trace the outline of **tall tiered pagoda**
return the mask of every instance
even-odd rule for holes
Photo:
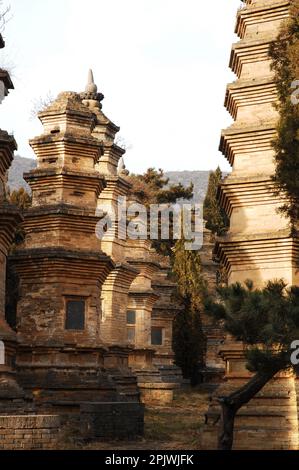
[[[252,280],[256,288],[264,286],[267,281],[282,278],[289,285],[299,284],[298,261],[298,240],[291,235],[288,220],[277,211],[283,202],[273,193],[274,153],[272,141],[275,136],[278,117],[278,112],[274,106],[277,101],[277,92],[269,54],[269,45],[277,38],[283,22],[289,18],[291,1],[287,0],[247,0],[237,14],[236,32],[240,38],[239,42],[233,45],[230,62],[230,66],[238,79],[227,87],[225,104],[235,121],[232,126],[222,132],[220,149],[231,165],[232,172],[221,185],[220,201],[230,218],[230,227],[227,235],[219,239],[216,246],[216,253],[221,264],[225,267],[229,284]],[[246,406],[241,409],[236,420],[234,447],[238,449],[295,449],[298,445],[298,421],[296,407],[296,382],[289,374],[281,374],[269,384]],[[226,382],[216,394],[225,395],[249,379],[249,373],[246,369],[243,351],[243,345],[232,340],[227,340],[221,350],[221,354],[226,366]],[[205,429],[203,446],[215,448],[216,444],[219,410],[215,401],[210,408],[208,414],[208,423]]]

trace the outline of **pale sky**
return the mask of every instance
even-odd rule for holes
[[[225,170],[230,169],[225,159],[218,151],[221,129],[231,124],[231,118],[223,106],[226,84],[236,79],[228,67],[231,44],[237,41],[234,31],[235,17],[241,0],[6,0],[11,6],[11,17],[3,34],[7,47],[0,52],[0,63],[11,68],[15,88],[0,106],[0,127],[14,133],[19,146],[18,153],[24,157],[32,157],[33,153],[27,140],[41,133],[39,121],[30,117],[34,102],[50,93],[55,96],[62,91],[84,91],[88,69],[92,67],[99,90],[104,93],[103,112],[121,128],[120,135],[130,146],[125,158],[128,169],[135,172],[144,171],[150,166],[167,170],[212,170],[219,164]]]

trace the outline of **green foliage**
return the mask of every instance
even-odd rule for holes
[[[215,234],[220,235],[226,231],[228,227],[229,221],[224,211],[220,207],[218,203],[217,196],[218,189],[220,184],[222,180],[222,173],[219,167],[215,171],[210,172],[208,187],[206,196],[204,202],[203,212],[203,216],[206,221],[206,227],[210,230]]]
[[[193,198],[193,184],[185,188],[181,183],[173,185],[169,185],[169,179],[165,177],[163,169],[156,170],[153,168],[149,168],[144,174],[140,175],[130,174],[127,179],[128,179],[132,186],[130,198],[137,201],[145,206],[149,210],[151,204],[163,204],[167,205],[174,204],[180,199],[189,200]],[[170,215],[170,234],[169,239],[165,240],[160,235],[158,240],[153,240],[152,243],[153,248],[159,253],[165,256],[172,256],[172,251],[175,241],[172,236],[173,232],[173,222],[172,215]],[[159,220],[159,234],[161,234],[160,230],[161,225]]]
[[[185,241],[182,239],[177,242],[174,249],[173,269],[178,285],[179,302],[183,308],[176,315],[173,325],[173,347],[175,354],[175,362],[182,369],[184,378],[191,378],[191,382],[195,385],[199,381],[198,373],[199,369],[203,367],[206,348],[206,339],[202,329],[201,310],[202,312],[202,301],[207,287],[201,273],[201,264],[199,252],[186,250],[184,245]]]
[[[199,381],[199,370],[204,366],[204,357],[206,341],[202,329],[202,323],[199,311],[194,311],[187,299],[183,299],[183,309],[180,313],[176,315],[173,324],[173,347],[175,354],[175,364],[182,369],[183,377],[191,380],[192,385],[196,385]]]
[[[174,248],[173,271],[175,273],[178,285],[178,291],[182,297],[187,297],[189,296],[192,301],[192,305],[197,307],[201,304],[202,298],[206,289],[206,283],[202,276],[201,267],[201,260],[199,251],[193,250],[186,250],[185,247],[186,240],[182,238],[181,240],[178,240]]]
[[[132,185],[131,196],[135,197],[138,201],[147,206],[151,204],[160,204],[165,203],[169,204],[174,203],[179,199],[191,200],[193,196],[193,183],[188,187],[184,187],[181,183],[174,185],[169,185],[169,179],[165,177],[164,172],[162,169],[157,170],[153,168],[149,168],[144,174],[139,175],[133,174],[129,175],[128,180]]]
[[[290,220],[292,227],[294,227],[299,215],[299,109],[299,105],[293,105],[291,98],[292,92],[291,85],[295,80],[299,80],[299,0],[292,0],[291,9],[291,18],[288,23],[284,25],[277,40],[270,45],[270,56],[272,60],[272,68],[275,74],[275,81],[277,86],[279,101],[277,108],[280,116],[277,129],[277,136],[273,142],[273,147],[275,151],[275,159],[276,167],[274,179],[277,189],[277,193],[282,192],[287,195],[288,201],[280,209]]]
[[[173,271],[178,283],[178,301],[183,307],[175,317],[173,327],[173,344],[176,356],[176,364],[181,367],[185,378],[191,378],[193,383],[197,383],[199,366],[203,363],[205,348],[205,340],[202,328],[200,310],[200,302],[204,284],[200,271],[200,257],[197,251],[186,251],[184,246],[185,240],[176,241],[172,239],[172,227],[170,227],[170,241],[160,239],[151,243],[158,253],[170,256],[173,263]],[[180,199],[190,200],[193,196],[193,184],[186,188],[181,184],[169,185],[169,179],[165,177],[163,170],[157,170],[150,168],[142,175],[130,175],[128,179],[132,186],[130,198],[144,204],[149,210],[150,204],[174,204]]]
[[[226,331],[247,346],[247,368],[253,372],[261,372],[276,369],[278,364],[281,370],[291,367],[290,359],[291,355],[290,344],[299,338],[299,287],[295,286],[288,289],[282,280],[268,282],[264,289],[254,289],[252,281],[247,281],[245,286],[237,283],[227,287],[218,288],[217,292],[219,297],[217,301],[210,298],[205,298],[205,310],[215,318],[223,320]]]

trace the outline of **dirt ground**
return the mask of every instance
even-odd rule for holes
[[[208,407],[208,393],[199,387],[195,389],[185,388],[176,392],[173,403],[169,406],[151,408],[147,408],[145,414],[145,434],[143,439],[132,441],[115,441],[96,443],[88,446],[86,450],[176,450],[185,449],[192,450],[199,449],[199,445],[201,429],[204,423],[204,415]]]

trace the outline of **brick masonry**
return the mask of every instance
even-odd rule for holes
[[[275,170],[273,139],[276,133],[278,114],[273,104],[278,101],[275,79],[269,54],[269,45],[276,40],[281,27],[290,15],[290,0],[247,0],[237,14],[236,33],[241,40],[233,45],[230,64],[232,70],[237,76],[237,80],[227,86],[225,105],[235,121],[230,127],[222,132],[220,149],[232,166],[232,171],[223,182],[219,191],[219,202],[230,219],[229,231],[226,236],[217,238],[214,254],[220,263],[227,277],[228,284],[243,283],[248,279],[252,280],[255,288],[262,288],[268,280],[283,279],[289,285],[298,285],[297,252],[298,239],[290,233],[288,220],[280,215],[277,209],[283,202],[274,194],[272,176]],[[236,419],[234,434],[234,450],[282,450],[298,449],[297,379],[290,373],[280,373],[270,383],[245,406],[240,409]],[[216,391],[210,403],[202,433],[201,449],[215,449],[220,419],[219,397],[228,395],[246,383],[251,377],[246,367],[243,344],[228,337],[219,350],[226,366],[225,381]]]
[[[57,446],[57,438],[61,422],[60,416],[54,415],[16,415],[14,416],[0,416],[0,450],[54,450]]]
[[[102,440],[113,438],[122,439],[132,439],[143,435],[144,417],[144,407],[138,403],[116,403],[110,402],[112,403],[92,403],[82,404],[80,410],[80,428],[81,434],[84,439],[91,440],[101,439]]]
[[[0,411],[6,414],[0,416],[0,449],[50,449],[61,448],[78,439],[132,438],[143,433],[144,405],[146,398],[170,402],[175,383],[165,384],[168,375],[163,376],[152,360],[155,352],[151,344],[152,309],[157,297],[151,285],[153,277],[161,267],[151,259],[151,244],[147,241],[128,243],[120,242],[109,233],[101,240],[96,234],[97,224],[105,214],[106,203],[113,206],[118,196],[129,193],[130,185],[125,179],[126,171],[118,171],[119,158],[125,153],[113,141],[119,129],[101,112],[103,96],[97,92],[91,74],[86,93],[61,93],[55,101],[38,115],[45,129],[42,135],[31,140],[30,144],[37,157],[37,168],[24,176],[32,191],[32,205],[24,213],[23,227],[25,238],[12,254],[10,260],[20,280],[18,305],[16,310],[18,341],[15,332],[9,330],[4,318],[5,262],[13,238],[16,214],[0,202],[0,337],[5,339],[6,364],[0,372]],[[0,184],[13,157],[14,141],[5,143],[0,130]],[[68,304],[75,301],[84,304],[80,326],[68,323]],[[134,345],[127,338],[127,309],[136,311],[136,336]],[[161,324],[167,332],[166,354],[172,357],[171,342],[171,319],[167,319],[167,325]]]
[[[68,432],[71,441],[75,444],[78,439],[81,441],[102,440],[114,438],[121,439],[132,439],[143,435],[144,427],[144,407],[138,403],[116,402],[109,403],[82,403],[80,407],[80,417],[78,420],[78,415],[6,415],[0,416],[0,450],[54,450],[60,448],[65,432]]]

